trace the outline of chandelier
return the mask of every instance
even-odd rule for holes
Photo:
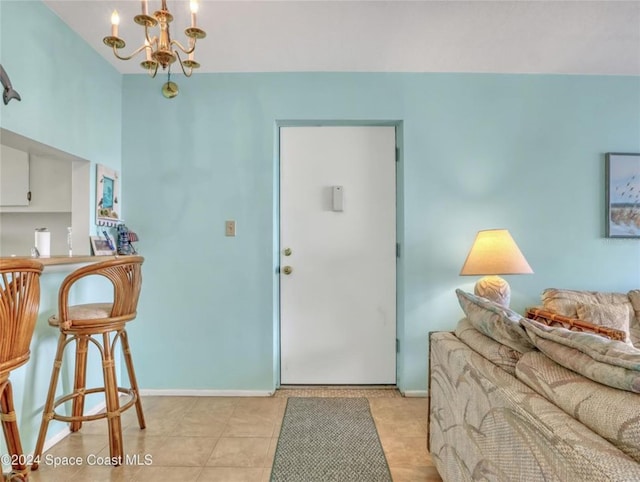
[[[118,13],[115,9],[111,17],[111,36],[104,37],[103,41],[107,46],[112,47],[114,55],[120,60],[130,60],[144,50],[146,57],[140,64],[152,78],[156,76],[160,65],[164,71],[168,69],[168,81],[163,86],[162,92],[168,99],[178,94],[178,86],[170,80],[170,70],[172,64],[177,61],[186,77],[190,77],[195,69],[199,68],[200,64],[193,58],[197,39],[206,38],[206,32],[195,25],[198,8],[197,0],[190,0],[191,16],[191,25],[185,29],[184,33],[188,39],[188,47],[184,47],[180,42],[171,38],[170,29],[170,24],[173,20],[173,16],[168,9],[166,0],[162,0],[161,8],[149,16],[148,11],[148,0],[141,0],[141,14],[134,16],[134,22],[144,27],[144,43],[128,56],[121,56],[118,51],[126,46],[125,41],[118,37],[118,28],[120,20]],[[188,57],[183,60],[180,55],[180,51]],[[157,26],[158,30],[154,31]]]

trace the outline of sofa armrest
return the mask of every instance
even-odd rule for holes
[[[640,464],[551,402],[508,373],[493,364],[452,335],[445,333],[431,335],[430,369],[431,373],[430,414],[430,451],[434,464],[443,480],[459,482],[477,480],[525,480],[529,482],[626,482],[640,479]]]
[[[430,427],[431,399],[431,364],[430,357],[432,345],[432,338],[434,334],[443,333],[449,333],[455,335],[454,331],[430,331],[428,334],[428,361],[427,384],[427,407],[428,411],[427,416],[427,450],[430,451],[430,439],[429,435]]]

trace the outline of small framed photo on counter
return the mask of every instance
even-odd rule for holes
[[[115,255],[116,253],[114,240],[110,237],[108,241],[105,237],[98,236],[90,236],[90,240],[93,253],[96,256]]]

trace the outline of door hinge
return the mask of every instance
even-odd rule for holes
[[[396,163],[399,162],[399,148],[396,147],[395,150],[395,161]]]
[[[398,338],[396,338],[396,353],[399,353],[400,351],[400,342]]]
[[[400,259],[401,253],[400,243],[396,243],[396,257]]]
[[[32,196],[32,195],[31,191],[28,191],[27,195],[27,199],[30,203]]]

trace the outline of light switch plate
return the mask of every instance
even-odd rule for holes
[[[229,220],[225,222],[225,235],[228,236],[234,237],[236,233],[236,224],[234,220]]]

